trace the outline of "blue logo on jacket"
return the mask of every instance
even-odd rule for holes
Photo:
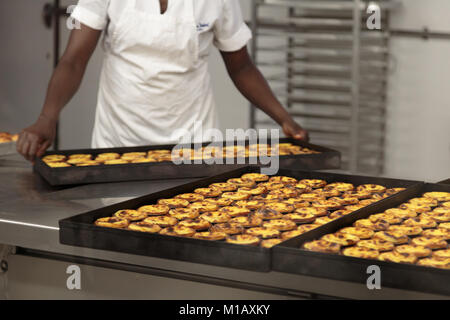
[[[209,27],[211,25],[208,23],[198,23],[197,26],[197,30],[198,32],[202,32],[204,29]]]

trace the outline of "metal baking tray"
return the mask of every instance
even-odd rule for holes
[[[269,271],[271,262],[270,250],[265,248],[230,244],[223,241],[216,242],[187,238],[172,237],[156,234],[148,234],[139,232],[98,227],[93,224],[98,218],[110,216],[115,212],[122,209],[132,209],[145,205],[155,203],[158,199],[172,197],[181,193],[191,192],[196,188],[207,186],[216,182],[222,182],[250,172],[260,172],[260,166],[246,166],[219,175],[120,203],[59,221],[60,229],[60,242],[64,244],[126,253],[207,264],[258,271]],[[278,175],[290,176],[298,179],[309,178],[325,179],[329,182],[342,181],[356,184],[371,183],[381,183],[388,187],[410,187],[416,185],[416,182],[400,180],[345,175],[339,174],[283,169],[279,169]]]
[[[0,143],[0,156],[8,155],[17,153],[16,148],[16,142],[8,142],[6,143]]]
[[[343,255],[314,252],[301,249],[302,245],[306,242],[317,239],[326,234],[335,232],[344,227],[352,225],[356,220],[366,218],[371,215],[399,205],[414,197],[419,196],[428,191],[443,191],[450,192],[450,185],[428,184],[421,183],[411,186],[406,190],[392,197],[385,199],[359,211],[332,222],[275,246],[272,252],[272,269],[283,272],[366,284],[369,275],[367,271],[368,267],[375,265],[381,269],[381,288],[386,287],[446,295],[450,295],[450,270],[446,270],[422,266],[343,256]]]
[[[450,185],[450,177],[449,179],[438,182],[438,184],[441,184]]]
[[[186,164],[176,165],[171,162],[128,164],[103,166],[83,167],[51,168],[44,163],[40,158],[35,163],[34,170],[47,180],[51,186],[115,182],[142,180],[152,180],[176,178],[196,178],[210,176],[217,174],[218,166],[223,167],[221,164]],[[312,149],[322,153],[316,154],[279,156],[280,166],[305,169],[309,170],[330,169],[336,169],[340,168],[340,153],[337,151],[289,138],[278,139],[280,143],[291,143]],[[46,155],[57,154],[69,155],[73,154],[86,153],[94,155],[111,152],[123,154],[129,152],[145,152],[150,150],[165,149],[172,150],[176,145],[161,145],[157,146],[150,146],[119,148],[70,150],[54,152],[47,152]],[[237,164],[228,166],[236,168],[246,163],[249,164],[250,159],[247,158]],[[186,147],[190,148],[194,145],[185,145]],[[203,143],[203,147],[210,143]]]

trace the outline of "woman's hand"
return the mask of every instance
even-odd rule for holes
[[[54,141],[56,133],[56,120],[53,120],[44,116],[40,116],[36,123],[25,129],[21,132],[17,144],[17,151],[25,157],[29,161],[34,163],[35,157],[41,157]]]
[[[282,124],[282,128],[284,133],[287,137],[291,137],[295,139],[302,140],[306,141],[307,143],[309,140],[309,136],[308,132],[295,122],[295,121],[291,119],[287,121],[286,121]]]

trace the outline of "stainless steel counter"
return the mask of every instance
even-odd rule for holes
[[[379,290],[368,290],[365,284],[359,284],[273,272],[265,273],[246,271],[184,262],[61,245],[59,241],[58,221],[64,218],[136,197],[192,181],[188,179],[182,180],[150,181],[87,185],[63,189],[53,189],[32,172],[31,166],[17,156],[0,157],[0,243],[27,249],[22,251],[29,255],[84,264],[159,276],[168,279],[181,279],[196,282],[207,283],[225,287],[233,287],[260,292],[266,292],[284,296],[304,297],[309,298],[321,295],[348,298],[403,298],[440,298],[438,296],[387,288]],[[210,298],[215,298],[213,292]]]

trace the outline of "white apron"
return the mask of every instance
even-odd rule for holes
[[[101,76],[92,146],[98,148],[177,143],[185,135],[182,131],[176,132],[176,128],[189,131],[195,141],[202,141],[201,132],[193,133],[194,122],[201,122],[203,131],[217,126],[217,119],[207,61],[199,58],[199,38],[196,27],[194,8],[194,0],[183,0],[184,8],[176,15],[144,13],[136,10],[136,0],[128,0],[126,8],[119,19],[111,36],[109,49],[107,47]]]

